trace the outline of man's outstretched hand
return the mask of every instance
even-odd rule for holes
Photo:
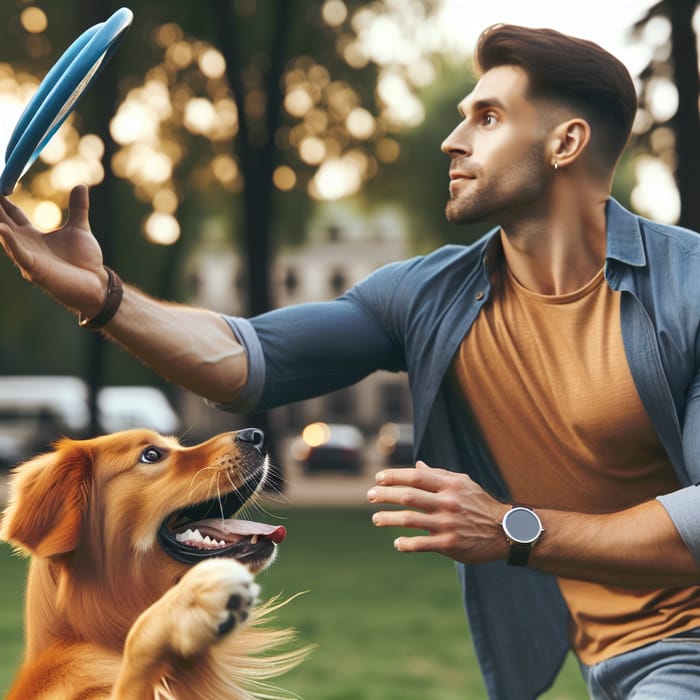
[[[81,185],[74,188],[70,195],[68,220],[61,228],[49,233],[44,233],[34,226],[22,210],[4,197],[0,197],[0,243],[9,257],[19,269],[23,277],[39,287],[62,304],[87,316],[94,314],[103,302],[107,274],[103,267],[102,251],[89,227],[89,199],[87,187]]]

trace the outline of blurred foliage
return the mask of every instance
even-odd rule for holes
[[[653,4],[633,28],[633,35],[638,39],[648,36],[650,41],[655,45],[648,64],[639,76],[641,85],[640,106],[637,122],[636,147],[662,161],[675,177],[680,199],[680,224],[700,232],[700,200],[697,196],[697,189],[700,178],[700,141],[698,45],[694,19],[700,6],[699,0],[662,0]]]
[[[282,4],[239,0],[207,3],[204,7],[189,2],[139,1],[134,24],[111,63],[68,122],[65,153],[53,163],[37,163],[14,196],[31,215],[35,212],[24,195],[53,200],[65,208],[70,178],[50,192],[48,175],[80,149],[81,135],[99,131],[110,141],[103,124],[112,116],[104,111],[110,100],[117,118],[129,97],[157,79],[167,91],[169,118],[160,124],[159,143],[172,164],[172,175],[153,184],[144,181],[144,174],[156,161],[157,153],[137,154],[134,170],[124,167],[124,144],[107,144],[106,169],[112,164],[130,183],[114,178],[93,187],[93,198],[108,186],[107,202],[93,209],[93,226],[108,259],[128,280],[159,296],[181,298],[185,291],[178,281],[185,259],[198,244],[199,233],[212,219],[227,230],[232,244],[241,251],[242,191],[247,195],[253,187],[240,166],[238,177],[212,177],[212,162],[223,155],[239,159],[241,110],[248,122],[247,140],[254,150],[274,140],[274,147],[264,155],[294,171],[295,187],[272,190],[270,203],[260,207],[266,217],[257,235],[266,239],[273,230],[277,244],[302,240],[312,203],[308,186],[321,164],[303,155],[300,145],[305,136],[322,143],[325,159],[350,154],[361,171],[357,186],[379,172],[377,148],[384,148],[384,159],[398,148],[386,148],[386,135],[401,132],[396,119],[382,117],[376,90],[379,68],[366,56],[356,57],[353,67],[339,56],[353,43],[351,20],[359,10],[365,11],[364,25],[385,9],[385,3],[348,2],[344,19],[331,27],[321,19],[322,2],[299,3],[283,28],[284,54],[279,75],[275,75],[270,56],[276,51],[275,16]],[[0,346],[0,361],[7,372],[80,372],[85,361],[80,332],[40,294],[26,288],[4,258],[1,293],[17,302],[16,310],[4,312],[0,322],[5,337],[19,340]],[[0,8],[9,31],[3,55],[28,93],[80,30],[112,12],[118,5],[103,0],[66,3],[56,0],[37,2],[49,22],[44,33],[30,34],[19,20],[27,4],[16,0]],[[195,59],[201,51],[211,49],[221,34],[213,8],[226,4],[235,26],[230,27],[236,46],[238,79],[242,95],[233,94],[240,109],[234,129],[213,136],[187,126],[187,102],[230,100],[230,76],[206,77]],[[175,194],[177,218],[184,234],[174,246],[156,246],[137,234],[164,185]],[[280,83],[284,97],[301,87],[311,96],[310,110],[282,110],[278,128],[272,135],[264,131],[268,123],[266,87]],[[122,380],[144,371],[117,353],[109,360]],[[434,3],[416,1],[413,21],[421,21]],[[360,126],[353,135],[346,118],[352,109],[359,110]],[[46,338],[53,338],[59,357],[46,354]],[[95,218],[103,209],[112,212],[107,221],[96,227]],[[174,59],[173,45],[192,56],[191,60]],[[406,82],[408,67],[391,68]],[[27,353],[22,346],[25,339],[33,346]],[[98,92],[110,94],[96,100]]]
[[[401,138],[402,149],[400,159],[390,177],[379,178],[369,183],[366,189],[369,197],[374,201],[391,200],[401,202],[407,211],[413,247],[418,251],[425,251],[445,242],[469,242],[489,227],[483,226],[456,226],[447,222],[443,214],[448,195],[448,157],[439,150],[442,142],[459,122],[457,103],[474,87],[475,79],[470,62],[455,66],[442,59],[438,64],[437,79],[421,91],[420,96],[426,107],[428,118],[418,126],[407,131]]]

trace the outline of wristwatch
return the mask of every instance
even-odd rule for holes
[[[531,550],[540,538],[544,530],[539,517],[532,509],[521,506],[513,506],[504,516],[501,523],[506,539],[510,546],[507,563],[516,566],[526,566]]]

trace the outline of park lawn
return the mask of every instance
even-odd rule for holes
[[[397,532],[372,527],[368,508],[296,508],[268,506],[265,521],[287,525],[288,536],[273,567],[257,576],[265,598],[281,591],[287,595],[307,591],[276,613],[275,626],[295,626],[301,644],[315,644],[317,648],[303,665],[282,678],[280,684],[306,700],[487,700],[471,645],[453,563],[437,555],[410,555],[396,553],[390,545]],[[21,655],[22,635],[22,590],[25,566],[4,544],[0,549],[3,596],[0,602],[0,695],[5,693]],[[548,700],[584,700],[587,696],[575,664],[569,661],[553,689],[542,697]]]

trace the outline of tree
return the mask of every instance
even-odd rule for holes
[[[157,198],[168,190],[181,212],[190,191],[211,202],[217,191],[236,198],[249,279],[247,312],[258,313],[270,308],[267,269],[273,229],[299,239],[304,227],[289,225],[315,199],[330,199],[358,192],[365,182],[397,160],[400,148],[396,135],[416,117],[403,115],[382,94],[382,86],[390,82],[394,92],[418,104],[412,93],[418,61],[413,55],[413,72],[390,58],[367,55],[360,39],[367,27],[382,17],[426,19],[433,2],[419,0],[396,7],[392,2],[355,3],[351,8],[339,0],[298,4],[292,1],[262,3],[213,0],[208,4],[212,26],[206,28],[202,12],[195,23],[190,17],[164,22],[153,31],[160,58],[128,91],[114,120],[113,133],[122,146],[114,162],[120,176],[132,180],[139,198],[151,202],[157,214]],[[142,114],[141,124],[157,122],[158,128],[139,138],[129,114]],[[168,162],[158,173],[147,173],[142,166],[144,155]],[[154,114],[153,102],[166,102],[160,114]]]
[[[71,186],[82,180],[95,187],[95,195],[113,188],[113,216],[99,229],[117,262],[133,268],[135,281],[157,295],[172,296],[173,253],[136,243],[133,234],[108,237],[108,225],[119,217],[118,231],[133,231],[133,222],[153,207],[153,220],[173,230],[172,219],[192,205],[192,191],[231,217],[240,212],[250,259],[249,311],[255,313],[270,307],[266,272],[272,227],[299,238],[311,197],[334,197],[358,191],[363,183],[396,160],[399,149],[396,137],[405,123],[377,86],[381,73],[391,71],[392,86],[410,97],[411,87],[407,66],[368,54],[358,39],[380,17],[393,15],[400,21],[424,22],[433,3],[423,0],[408,3],[317,1],[297,5],[291,0],[255,4],[253,0],[214,0],[206,5],[209,12],[193,12],[191,4],[151,0],[138,5],[134,26],[110,66],[110,73],[99,80],[14,196],[35,218],[47,202],[56,202],[52,217],[43,219],[47,228],[57,224]],[[79,30],[111,13],[118,5],[110,0],[69,6],[57,0],[44,0],[42,12],[48,19],[40,29],[28,30],[21,7],[8,8],[7,26],[16,27],[20,42],[18,63],[42,74]],[[142,140],[120,137],[115,125],[141,97],[145,102],[163,99],[168,114],[157,122],[158,148],[145,148]],[[125,198],[119,179],[130,183],[144,207],[121,206]],[[18,92],[26,93],[39,78],[18,71]],[[97,160],[87,161],[85,147],[91,130],[98,136],[89,145],[99,144]],[[217,124],[203,127],[194,120],[197,109],[215,117]],[[116,171],[117,181],[99,189],[96,185]],[[143,125],[153,118],[144,110],[137,117]],[[161,279],[151,273],[157,267],[167,271]],[[112,98],[119,92],[120,104],[116,107]],[[328,190],[335,172],[335,191]],[[125,129],[134,131],[134,120]]]
[[[633,28],[638,37],[655,22],[667,22],[669,27],[668,38],[655,52],[647,67],[641,74],[642,88],[640,103],[642,119],[646,128],[638,138],[645,147],[666,163],[675,176],[680,198],[680,224],[696,231],[700,231],[700,199],[697,195],[697,187],[700,180],[700,118],[698,108],[700,81],[698,70],[698,40],[693,28],[699,0],[662,0],[652,6]],[[660,88],[673,84],[677,93],[677,108],[669,116],[655,104]]]

